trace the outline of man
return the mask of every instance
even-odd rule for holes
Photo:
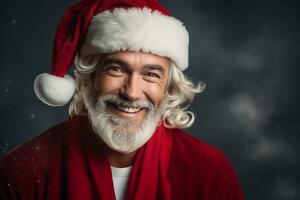
[[[185,109],[186,103],[191,102],[195,94],[204,90],[202,85],[197,86],[187,79],[182,72],[188,65],[188,33],[180,21],[172,17],[165,8],[155,1],[140,1],[119,0],[115,1],[83,0],[69,8],[62,19],[56,34],[53,56],[52,74],[40,74],[35,81],[34,88],[38,97],[48,105],[57,106],[66,104],[72,97],[75,89],[75,94],[70,105],[70,119],[50,129],[40,136],[16,148],[0,160],[0,199],[9,199],[144,199],[200,199],[215,200],[229,199],[236,200],[243,199],[235,172],[230,163],[221,152],[178,129],[190,126],[194,120],[194,114]],[[65,74],[74,61],[76,68],[75,72],[76,80]]]

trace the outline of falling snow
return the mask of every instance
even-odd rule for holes
[[[36,145],[35,148],[35,150],[40,150],[41,146],[40,148],[40,145]]]

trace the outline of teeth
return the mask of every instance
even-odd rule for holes
[[[140,108],[126,107],[117,106],[119,110],[120,109],[122,111],[130,113],[134,113],[140,111]]]

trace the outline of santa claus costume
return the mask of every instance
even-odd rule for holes
[[[140,51],[170,58],[176,67],[182,71],[188,67],[188,33],[182,23],[170,15],[168,11],[155,0],[84,0],[67,9],[58,28],[54,44],[52,70],[51,75],[45,73],[38,76],[35,81],[34,88],[38,98],[49,105],[58,106],[66,104],[73,96],[75,89],[75,81],[66,74],[73,62],[76,54],[91,55],[121,51]],[[63,199],[78,200],[83,199],[88,200],[93,199],[114,200],[117,196],[114,186],[111,167],[102,144],[91,127],[87,116],[74,116],[50,129],[41,135],[14,149],[0,160],[0,199],[45,199],[52,200]],[[163,123],[159,123],[151,138],[141,147],[137,151],[123,198],[130,200],[176,199],[227,200],[242,200],[243,198],[236,174],[229,160],[217,149],[189,135],[182,130],[166,128]]]

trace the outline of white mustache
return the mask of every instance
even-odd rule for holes
[[[154,109],[154,105],[148,100],[138,99],[139,100],[129,101],[124,99],[118,95],[116,94],[109,94],[98,98],[97,105],[96,103],[96,108],[101,107],[103,107],[104,102],[108,102],[113,104],[118,105],[122,107],[142,108],[146,108],[151,111],[152,110]]]

